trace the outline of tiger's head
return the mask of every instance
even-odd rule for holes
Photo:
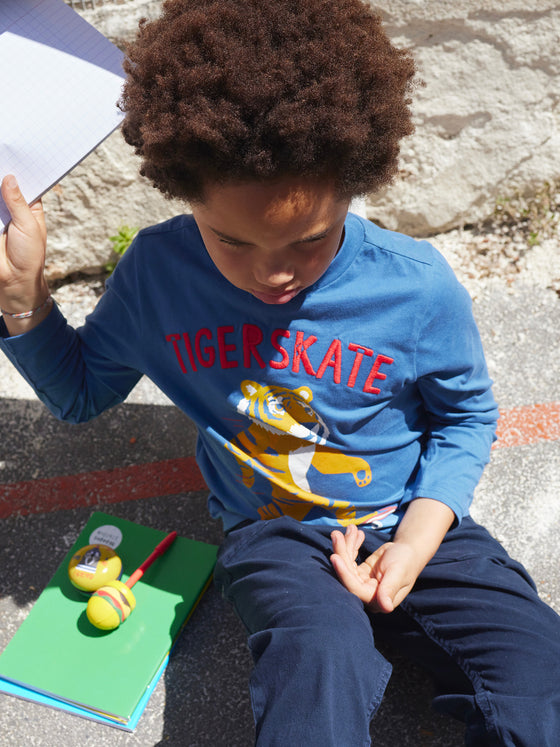
[[[329,433],[327,426],[316,412],[309,404],[313,397],[311,389],[305,386],[292,390],[275,386],[266,386],[250,380],[246,380],[241,383],[241,389],[243,396],[237,407],[238,412],[248,416],[255,424],[279,435],[286,434],[305,441],[324,444]]]

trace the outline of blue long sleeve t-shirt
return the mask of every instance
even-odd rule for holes
[[[443,501],[461,519],[466,513],[490,451],[498,415],[468,294],[458,282],[445,260],[431,245],[388,231],[349,213],[340,250],[321,279],[284,305],[268,305],[234,286],[220,274],[207,253],[192,216],[182,216],[141,231],[108,282],[106,292],[82,328],[73,330],[55,307],[45,321],[25,335],[9,338],[2,321],[0,345],[55,416],[73,422],[86,421],[125,398],[142,375],[147,375],[198,427],[197,459],[210,490],[209,509],[228,529],[245,519],[269,519],[286,513],[302,521],[334,525],[369,524],[388,530],[398,522],[410,500],[421,496]]]

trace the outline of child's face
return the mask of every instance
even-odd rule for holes
[[[206,188],[204,202],[192,205],[192,212],[208,252],[217,268],[234,286],[248,292],[266,304],[284,304],[317,281],[326,270],[338,251],[343,239],[343,228],[350,201],[339,198],[330,184],[287,178],[273,183],[252,182],[223,185],[211,185]]]

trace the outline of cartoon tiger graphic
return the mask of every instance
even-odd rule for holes
[[[369,464],[363,458],[351,456],[326,445],[329,429],[310,404],[313,397],[311,389],[305,385],[293,390],[275,386],[262,385],[247,379],[241,383],[242,397],[237,405],[237,411],[252,419],[251,425],[226,444],[240,465],[243,484],[249,488],[253,487],[256,473],[265,476],[272,486],[272,501],[260,508],[259,513],[263,520],[286,514],[301,521],[315,506],[333,512],[340,524],[374,522],[378,512],[357,519],[354,507],[349,501],[326,498],[311,491],[307,477],[310,467],[323,474],[351,474],[358,488],[363,488],[371,482],[372,476]]]

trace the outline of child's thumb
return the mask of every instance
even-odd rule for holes
[[[28,222],[31,216],[31,211],[20,189],[15,176],[11,175],[7,175],[2,182],[1,189],[1,193],[5,203],[9,211],[14,224],[21,228]]]
[[[395,609],[396,605],[394,600],[396,595],[396,590],[389,587],[389,584],[381,582],[378,587],[376,597],[376,602],[380,611],[387,614],[391,612]]]

